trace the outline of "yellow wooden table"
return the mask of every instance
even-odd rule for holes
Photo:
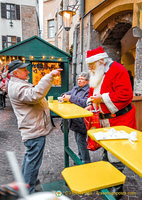
[[[123,130],[127,132],[128,133],[135,131],[137,132],[137,137],[138,141],[132,143],[127,139],[106,140],[102,140],[98,141],[96,140],[99,144],[111,153],[123,163],[137,174],[141,177],[142,177],[142,133],[141,131],[137,131],[134,129],[124,126],[114,126],[115,129],[121,131],[119,130]],[[93,129],[88,131],[87,133],[91,138],[91,139],[95,140],[95,138],[93,135],[94,132],[105,131],[108,129],[112,128],[113,127],[108,127],[110,128],[102,128],[93,130]]]
[[[94,115],[92,113],[77,105],[72,103],[66,102],[62,103],[58,103],[57,99],[56,101],[55,99],[52,103],[48,102],[49,108],[52,111],[63,118],[64,124],[64,152],[65,168],[69,167],[69,156],[73,159],[76,164],[79,165],[83,164],[82,162],[70,148],[69,146],[68,131],[68,119],[74,118],[87,117]],[[107,189],[102,189],[100,190],[102,195],[105,199],[109,199],[113,200],[116,199],[112,196],[107,194],[109,193]],[[103,188],[112,186],[109,181],[108,182],[109,176],[108,178],[105,182],[105,184],[103,183],[104,187]],[[105,168],[103,161],[101,165],[101,166]],[[94,187],[97,189],[102,188],[100,187],[96,188],[96,186]],[[125,180],[125,176],[123,179],[123,183]],[[46,188],[44,191],[47,191],[47,185]],[[55,187],[53,187],[52,190],[55,190]],[[100,182],[100,186],[102,183],[102,182]],[[117,176],[117,175],[114,177],[117,178]],[[121,177],[119,176],[118,176],[119,179]],[[114,182],[116,183],[116,179],[115,180]],[[61,186],[60,189],[57,190],[61,190]],[[92,164],[91,166],[94,164],[90,163]],[[95,165],[97,164],[98,165],[96,162]],[[65,172],[66,174],[66,169]],[[82,173],[81,176],[83,175]],[[60,185],[59,182],[58,184]],[[88,178],[90,178],[89,176]],[[104,180],[103,178],[102,180]],[[44,186],[43,187],[44,189]]]
[[[73,159],[76,164],[82,164],[81,160],[77,157],[75,153],[71,150],[69,146],[68,133],[68,120],[66,119],[77,118],[84,117],[88,117],[94,115],[89,111],[75,104],[68,102],[59,103],[57,102],[59,101],[55,100],[51,103],[48,102],[49,108],[49,109],[57,114],[63,118],[64,122],[64,149],[65,163],[65,167],[69,167],[69,156]]]
[[[84,117],[88,117],[94,115],[89,111],[88,111],[85,109],[73,103],[68,102],[58,103],[58,101],[56,100],[54,100],[53,103],[48,103],[50,110],[51,110],[60,116],[65,119],[77,118]]]

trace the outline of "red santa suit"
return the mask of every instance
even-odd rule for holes
[[[110,113],[114,114],[128,106],[131,102],[133,97],[133,93],[131,84],[129,76],[127,71],[124,66],[114,61],[111,65],[106,71],[102,82],[100,86],[99,85],[100,91],[90,87],[89,96],[94,96],[97,92],[98,94],[99,91],[102,96],[103,101],[104,102],[99,105],[100,111],[102,114]],[[116,117],[114,116],[116,115],[111,115],[115,117],[106,119],[101,119],[102,126],[104,127],[124,125],[136,129],[135,110],[135,108],[132,104],[132,109],[126,113]]]
[[[100,62],[99,71],[100,69],[99,74],[101,74],[99,81],[96,81],[96,84],[93,84],[93,88],[90,88],[88,99],[88,104],[90,100],[89,98],[90,96],[94,96],[98,94],[101,94],[102,98],[103,101],[99,104],[99,110],[101,114],[101,120],[100,120],[102,127],[123,126],[127,126],[136,129],[135,108],[131,103],[133,97],[133,93],[131,84],[128,72],[127,71],[124,66],[110,59],[109,60],[106,51],[105,53],[102,47],[98,47],[97,49],[92,49],[94,50],[87,51],[87,57],[86,61],[88,64],[107,58],[104,70],[101,71],[103,65],[103,63],[101,67],[101,61]],[[113,163],[118,162],[120,161],[114,157],[111,153],[107,152],[108,160]],[[97,72],[98,72],[96,67],[96,71],[95,73],[96,77],[92,76],[93,78],[92,80],[90,76],[90,82],[94,79],[93,83],[97,80],[98,76]],[[102,118],[103,115],[103,120]]]

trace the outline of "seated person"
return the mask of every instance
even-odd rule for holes
[[[75,138],[78,148],[78,154],[80,158],[80,160],[84,163],[89,163],[90,161],[89,151],[87,149],[87,140],[86,142],[87,135],[87,131],[83,118],[77,118],[73,119],[70,119],[69,122],[69,130],[70,128],[73,132],[74,131]],[[63,100],[65,101],[69,101],[80,106],[84,108],[86,107],[86,103],[89,92],[89,84],[88,86],[89,80],[89,74],[85,72],[82,72],[79,76],[77,80],[78,80],[78,86],[73,87],[73,89],[67,92],[63,95]]]

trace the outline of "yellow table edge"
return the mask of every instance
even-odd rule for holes
[[[93,115],[93,113],[73,103],[68,102],[58,103],[58,100],[53,100],[53,102],[49,102],[48,100],[48,105],[50,110],[54,112],[58,115],[65,119],[78,118],[85,117],[89,117]],[[77,111],[74,116],[72,113],[72,110],[70,110],[70,112],[66,114],[64,114],[63,115],[62,110],[58,110],[57,105],[60,106],[70,106],[70,105],[74,106],[74,107],[79,109],[79,110],[84,112],[81,114],[78,112]]]
[[[112,126],[114,127],[109,127],[94,129],[96,130],[91,129],[87,131],[88,136],[93,140],[94,140],[107,150],[111,153],[117,158],[124,164],[138,175],[141,177],[142,177],[142,171],[138,169],[134,166],[133,165],[129,165],[125,160],[125,159],[118,157],[117,154],[116,154],[111,150],[106,146],[108,145],[106,145],[102,142],[106,140],[99,140],[101,141],[96,140],[94,136],[93,137],[93,132],[95,131],[99,132],[97,131],[102,131],[104,129],[109,129],[113,128],[117,129],[119,128],[126,129],[126,127],[129,131],[130,133],[131,131],[142,132],[137,130],[136,130],[126,126]]]

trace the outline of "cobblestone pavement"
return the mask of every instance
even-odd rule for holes
[[[14,178],[6,156],[6,151],[14,151],[18,160],[19,166],[21,166],[25,150],[23,143],[21,141],[21,137],[17,127],[17,124],[15,116],[13,112],[8,98],[6,98],[7,104],[5,109],[0,111],[0,185],[8,183],[14,181]],[[54,118],[54,122],[56,126],[52,131],[47,137],[46,147],[45,148],[43,161],[42,165],[40,169],[39,177],[41,184],[53,181],[62,179],[61,172],[64,168],[64,154],[63,149],[64,147],[63,134],[60,130],[60,118]],[[129,169],[125,167],[124,173],[126,176],[126,182],[124,185],[124,191],[123,195],[122,200],[142,200],[142,179]],[[102,200],[102,197],[99,192],[94,192],[93,194],[77,195],[72,194],[68,193],[67,194],[71,199],[76,200]],[[90,152],[92,162],[95,161],[101,160],[102,149],[97,150],[99,151],[94,152]],[[69,137],[71,147],[73,151],[77,153],[77,149],[73,134],[74,133],[70,132]],[[74,164],[72,160],[70,162],[70,166]]]

